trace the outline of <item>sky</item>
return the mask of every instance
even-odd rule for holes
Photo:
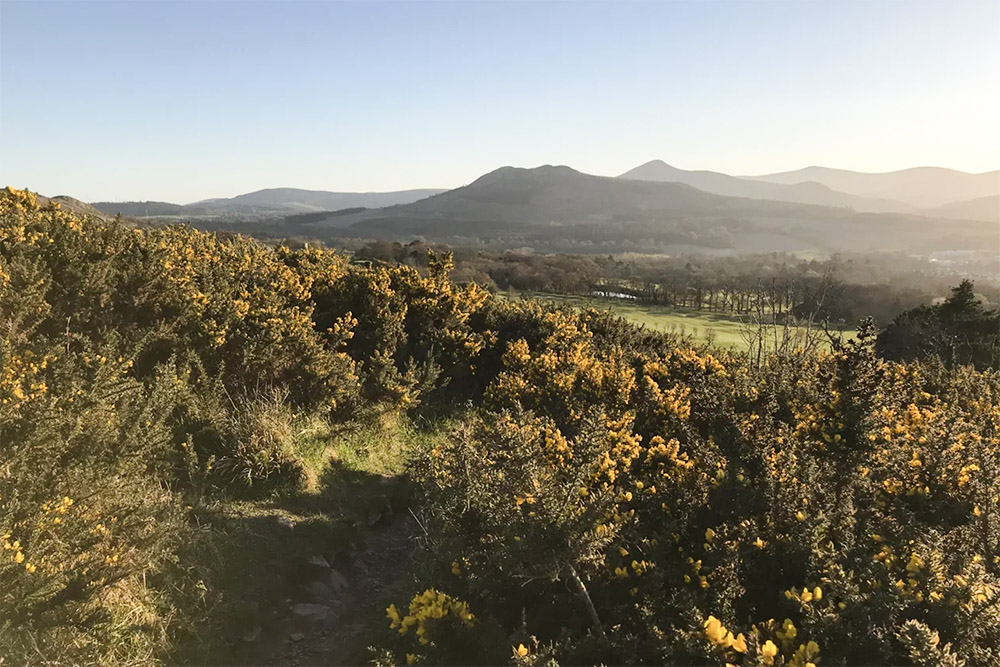
[[[502,165],[566,164],[587,173],[615,176],[653,158],[677,167],[759,175],[817,165],[873,172],[932,165],[974,172],[1000,169],[1000,2],[885,0],[826,2],[821,0],[644,2],[183,2],[57,2],[0,0],[0,184],[93,201],[155,200],[185,203],[276,186],[351,192],[461,186]]]

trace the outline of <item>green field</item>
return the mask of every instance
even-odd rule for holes
[[[531,298],[558,306],[565,305],[580,309],[592,308],[610,312],[635,324],[659,331],[688,335],[699,341],[712,342],[717,346],[744,349],[748,347],[746,335],[747,324],[736,316],[731,314],[631,303],[623,300],[588,296],[541,293],[524,293],[515,298]],[[846,331],[847,337],[853,337],[855,331]]]

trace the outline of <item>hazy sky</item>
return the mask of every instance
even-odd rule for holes
[[[280,186],[349,191],[459,186],[501,165],[567,164],[588,173],[615,175],[657,157],[681,168],[744,174],[794,169],[814,164],[873,172],[933,164],[977,172],[1000,168],[1000,2],[812,1],[531,3],[223,2],[0,2],[0,183],[89,200],[153,199],[183,202]]]

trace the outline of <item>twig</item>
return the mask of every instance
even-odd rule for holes
[[[602,642],[606,642],[607,638],[602,624],[589,594],[583,582],[572,565],[568,565],[567,569],[578,596],[581,598],[588,612],[595,631]]]
[[[407,507],[408,511],[421,529],[427,538],[431,539],[427,530],[412,510],[412,508]]]

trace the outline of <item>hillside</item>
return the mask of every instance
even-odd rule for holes
[[[280,213],[307,213],[355,208],[376,208],[409,203],[442,192],[438,189],[419,189],[390,192],[373,192],[363,193],[316,191],[291,188],[272,188],[248,193],[229,198],[212,198],[184,205],[157,201],[95,202],[94,207],[109,215],[120,214],[135,217],[181,217],[256,216]]]
[[[485,243],[494,247],[530,247],[552,251],[601,252],[633,251],[672,252],[682,249],[760,251],[906,249],[915,253],[944,248],[977,248],[998,241],[998,230],[980,222],[933,221],[925,217],[896,214],[861,213],[830,207],[722,196],[677,183],[662,183],[592,176],[564,166],[545,166],[532,169],[505,167],[486,174],[469,185],[410,204],[323,219],[294,231],[319,236],[379,237],[391,239],[421,237],[460,244]]]
[[[991,222],[1000,225],[1000,194],[956,202],[933,209],[929,209],[925,212],[930,215],[939,215],[943,217]]]
[[[654,160],[637,167],[621,175],[621,179],[683,183],[707,192],[721,195],[849,208],[859,211],[878,212],[903,212],[912,211],[913,207],[902,202],[854,195],[836,191],[820,183],[814,182],[799,182],[792,184],[784,184],[744,179],[713,171],[691,171],[679,169],[659,160]]]
[[[197,202],[191,205],[217,210],[235,210],[251,208],[304,212],[353,208],[376,208],[409,203],[443,192],[439,189],[419,189],[390,192],[371,192],[363,193],[316,191],[291,188],[272,188],[239,195],[235,197],[209,200],[205,202]]]
[[[39,196],[38,197],[39,204],[43,206],[47,204],[51,201],[57,203],[63,209],[77,214],[88,215],[93,215],[99,218],[106,219],[111,216],[91,205],[77,199],[64,195],[60,195],[52,197]]]
[[[902,201],[917,207],[928,208],[943,206],[950,203],[1000,194],[1000,170],[976,174],[936,167],[921,167],[883,173],[868,173],[813,166],[804,169],[760,176],[742,177],[747,179],[782,184],[793,184],[807,182],[817,182],[835,190],[864,197],[879,197]]]
[[[120,214],[127,217],[174,216],[184,215],[185,211],[190,215],[194,215],[196,211],[204,214],[204,209],[193,207],[186,207],[182,205],[172,203],[155,201],[135,201],[115,202],[103,201],[101,202],[94,202],[90,205],[108,215]]]

